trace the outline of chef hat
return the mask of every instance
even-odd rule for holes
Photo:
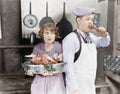
[[[73,10],[73,14],[76,16],[83,16],[88,14],[96,12],[95,11],[95,9],[91,7],[79,7]]]

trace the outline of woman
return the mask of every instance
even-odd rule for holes
[[[51,57],[54,58],[59,58],[61,61],[62,57],[62,47],[60,43],[54,40],[57,38],[58,38],[58,29],[54,23],[47,23],[42,26],[40,32],[39,30],[39,34],[40,38],[44,41],[40,43],[35,46],[32,53],[34,57],[35,56],[42,55],[42,54],[46,54]],[[65,94],[65,89],[63,77],[61,72],[61,74],[54,75],[47,73],[47,74],[45,73],[41,75],[36,75],[31,85],[31,94]],[[31,73],[28,73],[28,75],[31,75]]]

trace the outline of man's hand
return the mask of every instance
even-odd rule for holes
[[[87,26],[91,29],[97,30],[95,31],[103,37],[106,37],[107,35],[106,29],[103,27],[97,27],[94,25],[89,24],[91,25]]]
[[[106,37],[107,33],[105,28],[103,27],[98,27],[96,30],[96,32],[100,34],[102,37]]]

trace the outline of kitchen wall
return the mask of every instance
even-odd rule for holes
[[[119,10],[120,10],[120,0],[117,0],[115,1],[115,8],[114,8],[114,18],[115,20],[114,20],[114,38],[113,38],[114,43],[113,44],[114,45],[113,51],[114,53],[113,53],[114,55],[120,55],[120,37],[119,37],[120,36],[120,11]],[[119,47],[118,47],[118,45],[117,45],[119,43]],[[119,48],[119,49],[118,49]]]
[[[22,37],[24,38],[26,34],[30,34],[33,31],[37,34],[39,30],[39,24],[42,18],[46,16],[46,1],[48,1],[48,16],[53,18],[52,19],[56,22],[54,23],[58,23],[61,19],[63,15],[63,2],[67,3],[66,4],[65,10],[66,12],[66,16],[69,21],[70,21],[73,26],[74,30],[76,27],[75,17],[72,13],[72,10],[76,8],[77,7],[86,7],[84,6],[90,7],[94,7],[96,9],[96,13],[100,13],[100,22],[101,26],[107,27],[107,11],[108,5],[107,7],[108,1],[109,0],[106,0],[102,2],[98,2],[98,0],[79,0],[75,2],[74,0],[49,0],[51,1],[47,0],[21,0],[21,14],[22,20],[21,18],[22,22]],[[29,8],[29,2],[31,2],[31,4],[32,10],[31,8],[32,15],[35,15],[38,19],[38,24],[33,28],[29,28],[24,25],[23,22],[24,17],[29,14],[30,9]]]

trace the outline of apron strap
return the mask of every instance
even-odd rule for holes
[[[75,64],[75,62],[78,58],[80,54],[81,50],[81,40],[80,35],[77,31],[77,30],[72,31],[75,33],[79,41],[80,45],[79,50],[75,53],[74,62]]]

